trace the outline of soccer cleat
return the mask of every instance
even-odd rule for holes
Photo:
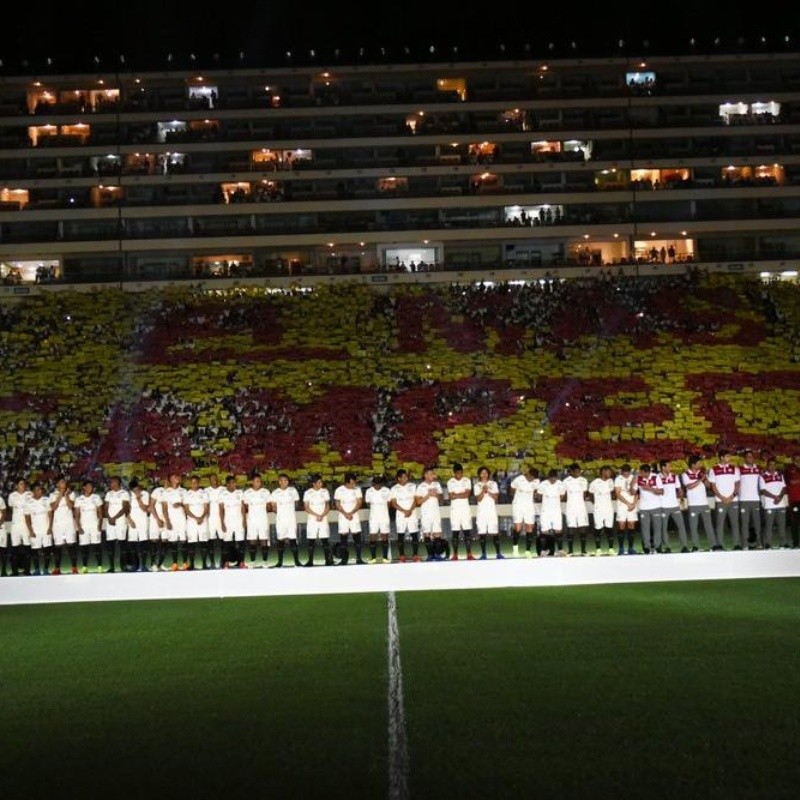
[[[471,552],[468,552],[466,558],[469,561],[476,560],[476,559],[475,555]]]
[[[487,560],[487,554],[483,553],[478,559],[479,560]]]
[[[505,556],[501,553],[497,553],[496,556],[496,560],[504,560],[505,558]]]
[[[246,563],[243,560],[239,562],[238,567],[240,569],[247,569],[248,567]]]
[[[519,557],[519,546],[517,545],[513,545],[512,548],[512,553],[513,557]]]
[[[531,559],[535,556],[534,555],[532,551],[528,550],[526,552],[526,558]]]
[[[413,556],[412,560],[415,562],[420,562],[422,561],[421,557],[417,554]]]
[[[398,560],[399,560],[400,563],[405,563],[406,561],[406,556],[404,555],[400,555]]]
[[[51,575],[61,575],[61,569],[58,567],[57,567],[52,570]]]
[[[358,558],[355,563],[358,565],[366,565],[366,563],[362,558]]]
[[[695,546],[694,545],[691,549],[691,552],[697,552],[699,551],[699,547]]]
[[[88,574],[89,570],[88,571],[88,567],[84,566],[80,568],[80,573],[83,574]]]
[[[368,564],[376,564],[377,562],[377,558],[371,558],[368,560]]]
[[[78,574],[78,569],[76,566],[72,566],[71,570],[71,574]]]
[[[635,548],[631,547],[630,547],[627,552],[628,555],[636,555],[636,551]]]
[[[459,560],[459,556],[458,555],[454,553],[451,557],[450,560],[453,561],[457,561]]]
[[[181,571],[185,571],[190,569],[189,563],[185,562],[181,565],[180,569]]]
[[[680,552],[683,553],[688,553],[690,552],[688,547],[684,546],[685,547],[682,547]]]
[[[381,563],[385,564],[389,564],[391,563],[391,559],[387,557],[380,559]]]
[[[174,563],[173,563],[170,569],[170,571],[179,571],[179,566],[176,562]]]
[[[622,556],[625,555],[626,551],[625,551],[624,547],[620,547],[618,551],[618,555]]]

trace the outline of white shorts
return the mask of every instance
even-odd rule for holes
[[[586,508],[573,509],[567,508],[565,512],[566,524],[568,528],[588,527],[588,512]]]
[[[473,527],[472,514],[468,504],[462,507],[456,506],[451,506],[449,515],[450,523],[450,528],[452,532],[461,531],[471,531]]]
[[[437,508],[436,512],[429,512],[421,514],[420,521],[420,529],[424,536],[425,535],[437,534],[442,532],[442,527],[441,516]]]
[[[322,521],[312,518],[308,518],[306,525],[306,539],[326,539],[330,537],[330,527],[327,519]]]
[[[31,549],[39,549],[53,547],[52,535],[48,533],[49,525],[49,521],[45,521],[45,523],[37,525],[34,522],[33,526],[35,535],[30,537],[30,545]]]
[[[85,528],[78,534],[78,542],[80,546],[97,545],[101,544],[101,532],[99,526],[95,527]]]
[[[600,509],[595,508],[593,515],[594,528],[597,530],[604,528],[613,528],[614,514],[612,508]]]
[[[8,548],[11,538],[10,527],[3,523],[0,523],[0,548]]]
[[[415,512],[408,516],[400,510],[397,510],[395,518],[395,526],[398,534],[413,533],[417,533],[419,529],[419,521],[418,516]]]
[[[476,519],[476,527],[478,535],[497,535],[499,532],[499,521],[496,514],[490,515],[483,515],[478,512]]]
[[[207,522],[204,519],[202,523],[192,519],[187,519],[186,533],[187,537],[187,542],[192,543],[203,542],[207,542],[209,538]]]
[[[144,542],[149,540],[149,529],[150,527],[149,520],[142,520],[140,519],[135,527],[129,523],[128,525],[127,538],[129,542]]]
[[[215,517],[213,516],[208,519],[207,523],[209,540],[212,541],[216,539],[222,539],[221,524],[218,513]]]
[[[127,537],[128,526],[126,521],[118,520],[115,524],[107,523],[105,532],[107,541],[125,541]]]
[[[245,533],[242,527],[232,527],[228,526],[226,531],[221,531],[221,541],[228,543],[233,542],[241,542],[245,540]]]
[[[338,515],[338,531],[340,535],[347,534],[360,534],[362,530],[360,516],[356,513],[352,519],[346,519],[348,518],[341,514]]]
[[[540,517],[540,528],[543,533],[550,530],[557,531],[562,531],[563,527],[563,517],[561,512],[559,511],[548,512],[543,510]]]
[[[297,539],[298,526],[296,519],[289,519],[285,520],[281,519],[276,519],[275,525],[276,529],[276,538],[279,540],[286,540]]]
[[[155,518],[151,516],[150,518],[148,530],[148,538],[152,541],[159,541],[163,539],[165,530],[163,526],[159,524]]]
[[[269,540],[270,527],[268,519],[254,520],[248,519],[246,531],[246,537],[248,541],[260,541],[264,542]]]
[[[23,525],[12,525],[10,533],[11,543],[11,547],[26,546],[30,546],[30,536],[26,525],[22,524]]]
[[[533,526],[535,519],[535,509],[533,504],[521,505],[514,505],[512,502],[512,522],[517,525],[521,524],[531,526]]]
[[[626,506],[618,502],[617,507],[616,516],[617,522],[636,522],[638,519],[638,513],[636,508],[630,509]]]
[[[76,533],[74,525],[66,524],[68,525],[58,525],[53,527],[52,537],[54,546],[74,545],[77,540]]]
[[[391,528],[390,519],[387,511],[386,513],[369,517],[369,534],[372,535],[389,534]]]
[[[186,542],[187,540],[185,523],[173,523],[173,527],[171,529],[165,526],[162,532],[162,541],[173,543],[180,542]]]

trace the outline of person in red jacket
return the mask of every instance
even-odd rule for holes
[[[791,532],[792,544],[793,549],[800,547],[800,452],[795,452],[792,457],[792,462],[785,467],[784,476],[787,487],[788,506],[787,513],[787,521]]]

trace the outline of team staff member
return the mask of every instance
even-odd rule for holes
[[[787,523],[791,533],[792,547],[796,548],[800,547],[800,452],[792,454],[792,462],[785,468],[784,477],[787,487],[788,506],[787,511]]]
[[[731,461],[730,453],[726,450],[720,450],[719,455],[719,462],[709,471],[709,483],[716,499],[715,505],[717,550],[724,550],[724,536],[726,519],[728,520],[732,536],[734,550],[743,550],[739,524],[738,500],[740,484],[740,471]]]
[[[776,462],[774,458],[769,458],[759,477],[759,486],[765,518],[764,522],[762,546],[766,549],[772,549],[772,530],[775,523],[777,523],[782,547],[788,547],[786,536],[786,509],[788,504],[787,497],[787,488],[784,476],[776,469]]]
[[[687,511],[689,526],[689,534],[694,545],[699,547],[699,527],[701,520],[706,535],[710,551],[717,550],[716,534],[710,511],[707,491],[710,486],[706,471],[699,456],[693,455],[687,459],[687,468],[681,476],[682,483],[687,503]]]
[[[753,451],[749,449],[744,452],[744,462],[739,466],[740,474],[739,515],[740,519],[739,524],[743,546],[755,549],[760,543],[762,538],[761,499],[759,486],[760,468],[755,462],[755,457]]]
[[[636,489],[639,499],[638,511],[644,551],[645,554],[654,554],[661,545],[661,496],[664,490],[659,486],[660,482],[657,475],[652,472],[650,464],[640,464],[636,485]]]
[[[680,502],[682,498],[681,482],[678,475],[672,471],[670,460],[661,460],[660,465],[659,484],[662,490],[661,501],[661,518],[662,546],[660,552],[670,553],[669,534],[669,526],[670,520],[674,523],[678,532],[682,553],[689,553],[689,549],[684,518],[680,508]],[[698,542],[694,542],[693,552],[699,550]]]

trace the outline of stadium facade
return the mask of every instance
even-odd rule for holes
[[[0,276],[5,284],[58,280],[70,283],[164,280],[213,277],[289,277],[340,274],[372,276],[517,269],[524,273],[605,266],[649,271],[695,264],[722,271],[766,272],[792,278],[800,251],[800,53],[744,54],[366,65],[3,76],[0,80]]]

